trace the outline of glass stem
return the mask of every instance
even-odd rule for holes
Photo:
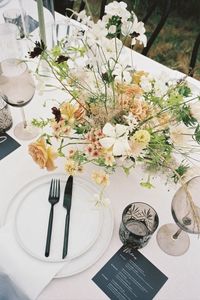
[[[182,229],[178,229],[176,233],[172,236],[173,239],[177,239],[178,237],[182,231]]]
[[[25,117],[25,113],[23,107],[19,108],[21,109],[22,119],[23,119],[24,129],[27,127],[27,122]]]

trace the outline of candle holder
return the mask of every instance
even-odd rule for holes
[[[131,248],[138,249],[144,247],[149,241],[151,237],[157,228],[159,223],[159,219],[157,214],[155,210],[149,205],[145,203],[141,202],[135,202],[128,205],[124,210],[122,216],[122,220],[120,226],[119,233],[120,239],[122,243],[131,247]]]

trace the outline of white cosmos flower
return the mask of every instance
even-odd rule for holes
[[[86,39],[87,44],[91,47],[96,44],[101,45],[101,40],[107,36],[108,32],[108,31],[105,26],[104,22],[101,21],[103,20],[99,20],[98,22],[93,24],[91,28],[88,28],[88,30],[86,30],[84,36]]]
[[[139,23],[136,15],[134,15],[134,20],[131,30],[132,32],[130,33],[136,33],[136,36],[132,38],[132,40],[131,44],[134,45],[136,44],[136,41],[139,41],[139,43],[144,45],[144,47],[146,46],[147,42],[147,38],[145,34],[145,30],[144,23],[140,21]]]
[[[191,140],[191,133],[192,135],[191,129],[190,129],[186,126],[184,124],[180,124],[178,125],[170,126],[169,130],[170,136],[170,137],[172,141],[175,146],[180,146],[187,145]]]
[[[88,61],[86,57],[78,57],[74,59],[68,59],[68,63],[67,61],[69,69],[76,69],[81,67],[83,68],[87,65]]]
[[[167,92],[168,88],[165,81],[161,79],[156,79],[154,85],[155,96],[159,97],[163,97]]]
[[[89,26],[87,25],[91,25],[92,21],[91,22],[91,18],[89,15],[88,17],[85,10],[80,11],[82,12],[77,13],[77,20],[83,24]]]
[[[118,63],[117,63],[113,72],[113,75],[117,76],[115,78],[115,80],[122,82],[120,81],[126,81],[124,82],[130,83],[132,79],[131,75],[130,74],[129,69],[128,67],[124,67],[122,64]]]
[[[99,140],[100,144],[105,148],[109,148],[113,147],[112,150],[114,156],[118,156],[125,155],[130,151],[130,147],[128,141],[128,133],[129,127],[124,125],[118,124],[117,124],[114,126],[107,122],[103,128],[103,132],[106,137],[103,138]]]

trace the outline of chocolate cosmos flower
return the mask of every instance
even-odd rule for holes
[[[55,119],[57,123],[59,122],[61,118],[61,114],[60,109],[55,108],[57,107],[52,107],[52,112],[55,117]]]
[[[46,47],[43,41],[39,42],[40,41],[36,41],[35,44],[35,45],[34,49],[30,52],[28,52],[30,58],[34,58],[37,57],[42,54],[42,53],[46,48]]]

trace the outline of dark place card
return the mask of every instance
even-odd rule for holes
[[[141,300],[148,300],[152,299],[164,284],[168,278],[145,257],[139,251],[131,249],[123,245],[117,252],[96,275],[92,279],[103,291],[110,299],[115,300],[132,300],[136,299]]]
[[[0,160],[2,159],[12,152],[17,149],[20,145],[19,143],[7,134],[5,133],[1,133],[0,136]]]

